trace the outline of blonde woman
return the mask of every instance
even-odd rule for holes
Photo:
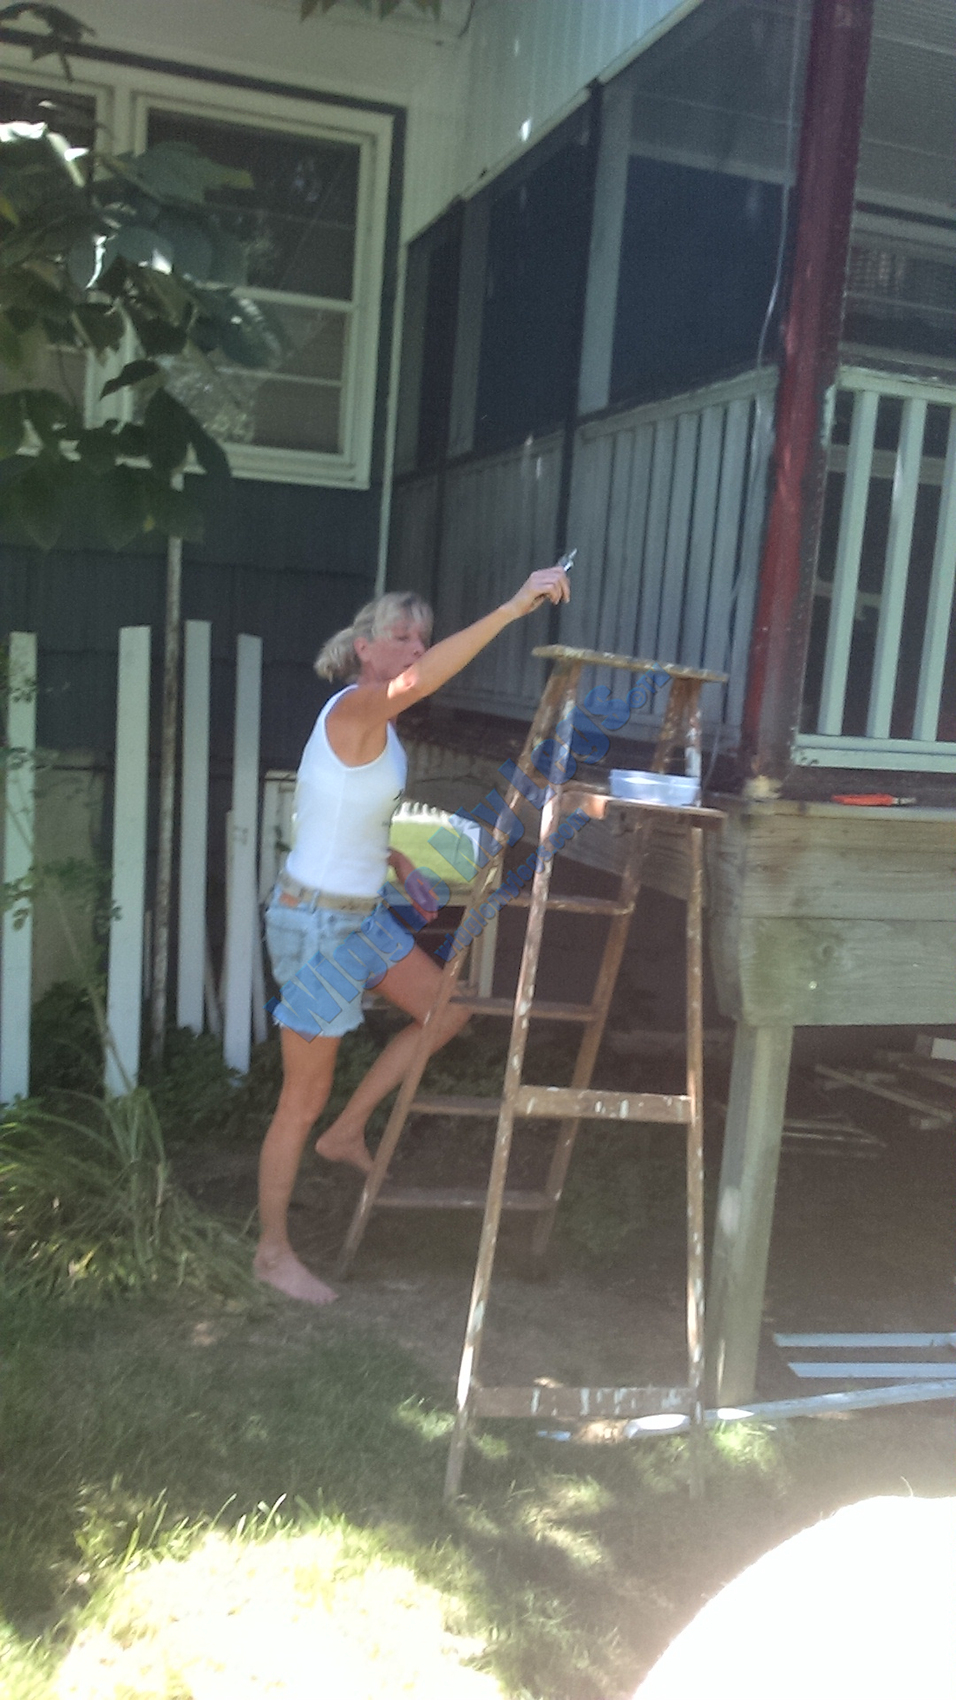
[[[320,677],[347,681],[321,712],[304,751],[297,778],[295,841],[266,913],[266,935],[276,982],[292,990],[273,1010],[281,1031],[283,1081],[279,1101],[262,1147],[259,1178],[260,1239],[254,1265],[257,1276],[291,1297],[320,1306],[337,1296],[300,1263],[289,1242],[286,1213],[305,1143],[329,1096],[340,1037],[362,1024],[361,989],[368,983],[413,1019],[384,1049],[338,1117],[315,1143],[320,1156],[368,1171],[372,1163],[365,1141],[365,1124],[374,1107],[403,1079],[442,970],[407,934],[395,945],[400,929],[379,899],[389,864],[422,916],[434,917],[434,899],[413,875],[409,859],[388,848],[389,821],[404,788],[407,763],[393,723],[402,710],[430,695],[458,673],[505,628],[546,600],[556,605],[569,599],[568,575],[558,566],[533,573],[513,598],[469,626],[429,648],[432,611],[415,594],[388,594],[360,609],[351,626],[327,642],[315,664]],[[431,1050],[437,1050],[465,1025],[467,1011],[451,1005],[437,1025]],[[315,960],[324,965],[324,978],[308,977]],[[346,961],[351,981],[334,967]],[[372,958],[364,974],[354,965]]]

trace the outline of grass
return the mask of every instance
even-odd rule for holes
[[[928,1412],[890,1413],[784,1430],[730,1429],[707,1442],[707,1498],[689,1501],[685,1445],[677,1438],[613,1447],[574,1448],[536,1440],[527,1424],[497,1425],[479,1440],[469,1465],[468,1498],[450,1511],[440,1503],[450,1417],[448,1403],[410,1356],[328,1314],[314,1317],[270,1300],[257,1310],[204,1302],[183,1291],[161,1300],[141,1297],[94,1313],[21,1297],[4,1307],[0,1421],[5,1456],[0,1507],[0,1691],[11,1700],[121,1700],[257,1692],[254,1673],[274,1678],[282,1698],[314,1693],[301,1671],[335,1670],[335,1700],[408,1694],[446,1699],[602,1700],[629,1692],[648,1662],[709,1593],[767,1547],[838,1505],[877,1492],[938,1493],[956,1488],[944,1420]],[[209,1660],[224,1671],[214,1686]]]
[[[11,1105],[0,1127],[0,1267],[8,1287],[22,1291],[93,1300],[150,1287],[190,1284],[209,1292],[234,1293],[249,1287],[248,1249],[230,1228],[199,1210],[181,1190],[171,1175],[160,1124],[148,1091],[141,1088],[122,1097],[102,1099],[62,1091],[52,1099]]]

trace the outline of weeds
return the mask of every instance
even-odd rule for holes
[[[141,1088],[122,1097],[100,1100],[78,1094],[61,1094],[56,1109],[33,1101],[12,1107],[0,1128],[0,1225],[4,1279],[16,1290],[94,1299],[168,1285],[186,1285],[225,1295],[248,1286],[247,1252],[238,1236],[221,1222],[204,1214],[183,1194],[170,1175],[160,1124],[148,1092]]]

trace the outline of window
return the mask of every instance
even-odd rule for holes
[[[234,473],[276,481],[368,487],[370,473],[392,120],[388,115],[345,106],[324,107],[315,101],[254,92],[99,64],[84,61],[82,91],[47,74],[0,85],[4,118],[55,119],[78,145],[89,145],[96,119],[107,124],[111,145],[119,153],[171,140],[188,141],[217,162],[249,171],[253,188],[222,190],[209,197],[227,231],[243,243],[248,254],[248,282],[236,291],[266,312],[278,329],[282,350],[275,369],[254,371],[219,356],[216,365],[177,361],[169,385],[226,445]],[[106,372],[92,360],[84,383],[84,357],[73,354],[57,362],[64,370],[50,378],[84,400],[91,418]],[[112,405],[130,411],[134,399],[124,391]],[[103,85],[85,93],[97,76]]]
[[[956,358],[956,223],[922,218],[891,209],[871,206],[857,209],[849,253],[843,331],[844,343],[865,357],[868,351],[887,351],[952,364]]]

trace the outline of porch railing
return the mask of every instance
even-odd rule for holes
[[[802,725],[795,751],[797,762],[811,765],[932,771],[956,770],[956,690],[953,607],[956,578],[956,386],[863,368],[842,368],[834,392],[826,493]]]

